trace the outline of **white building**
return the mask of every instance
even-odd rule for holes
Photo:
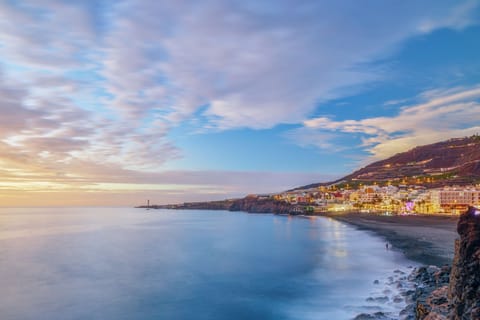
[[[447,206],[466,206],[471,205],[478,206],[480,203],[480,190],[473,188],[453,188],[448,187],[441,189],[436,189],[431,191],[431,204],[437,208],[441,208]]]

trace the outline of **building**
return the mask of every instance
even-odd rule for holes
[[[476,206],[480,205],[480,190],[475,188],[456,188],[446,187],[442,189],[436,189],[431,191],[431,201],[432,205],[435,209],[439,211],[450,212],[455,213],[460,210],[464,210],[471,205]]]

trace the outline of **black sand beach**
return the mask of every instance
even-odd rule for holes
[[[435,265],[439,266],[452,263],[454,252],[454,241],[458,236],[456,228],[458,217],[444,216],[415,216],[411,215],[405,216],[387,216],[357,213],[343,213],[339,214],[328,214],[327,216],[336,220],[348,223],[364,230],[367,230],[384,237],[392,250],[398,250],[404,253],[406,257],[417,262],[428,265]]]

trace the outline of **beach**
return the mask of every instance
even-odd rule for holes
[[[391,250],[401,251],[407,258],[425,265],[432,265],[441,266],[447,264],[451,264],[454,253],[454,241],[458,236],[456,228],[458,217],[454,216],[422,216],[410,215],[388,216],[359,213],[328,213],[328,217],[353,225],[360,229],[372,232],[383,237]]]

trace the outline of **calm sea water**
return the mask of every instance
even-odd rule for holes
[[[382,283],[396,269],[408,270],[407,266],[413,264],[394,251],[387,251],[382,239],[327,218],[312,219],[213,211],[178,211],[119,208],[38,208],[18,209],[2,208],[0,214],[0,319],[17,319],[264,319],[350,319],[360,312],[382,310],[398,311],[401,304],[388,303],[379,306],[367,303],[366,298],[380,293],[385,287],[372,284],[378,278]]]

